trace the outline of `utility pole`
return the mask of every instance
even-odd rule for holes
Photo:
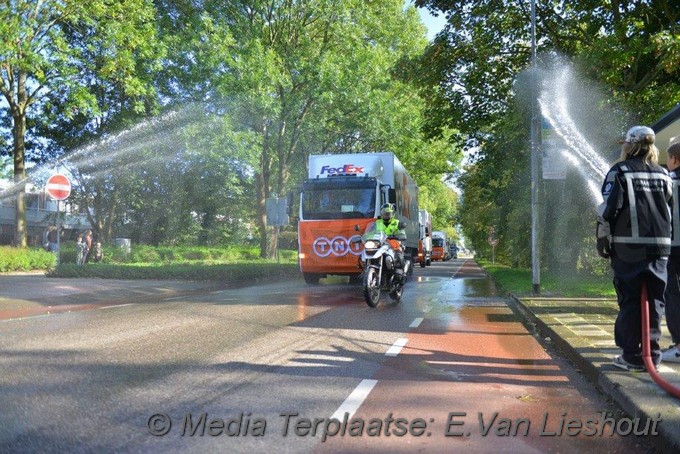
[[[532,105],[531,114],[531,183],[532,217],[532,292],[534,296],[540,295],[539,229],[539,193],[538,189],[539,181],[539,149],[540,117],[537,98],[538,94],[537,79],[536,20],[535,0],[531,0],[531,101]]]

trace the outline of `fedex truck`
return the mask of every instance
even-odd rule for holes
[[[405,258],[410,261],[417,255],[419,238],[418,188],[404,167],[392,152],[321,155],[309,155],[308,179],[303,182],[301,190],[298,229],[299,255],[299,266],[307,283],[314,284],[321,278],[330,275],[341,275],[356,277],[360,276],[359,259],[363,247],[361,243],[352,241],[360,236],[370,222],[379,217],[380,206],[387,202],[395,204],[395,216],[406,224]]]
[[[415,262],[420,264],[421,267],[429,266],[431,263],[432,243],[431,232],[431,214],[425,210],[419,210],[419,236],[418,253],[415,259]]]

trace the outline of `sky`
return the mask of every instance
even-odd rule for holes
[[[443,14],[439,14],[437,18],[431,14],[424,8],[417,8],[421,19],[427,29],[427,37],[430,42],[434,37],[446,24],[446,20]]]

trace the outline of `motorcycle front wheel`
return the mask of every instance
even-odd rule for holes
[[[368,306],[372,307],[376,307],[378,304],[381,290],[378,284],[378,274],[375,268],[370,267],[365,270],[363,282],[363,292],[365,300]]]
[[[394,290],[389,293],[390,298],[393,300],[393,305],[397,306],[400,302],[403,294],[404,286],[403,284],[398,284]]]

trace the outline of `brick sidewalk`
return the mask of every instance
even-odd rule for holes
[[[565,353],[568,358],[595,384],[633,417],[650,418],[660,415],[662,421],[659,425],[659,430],[670,452],[678,452],[680,448],[680,399],[669,394],[657,385],[646,372],[628,372],[615,368],[612,364],[612,358],[622,352],[614,343],[614,324],[618,311],[618,306],[615,299],[583,298],[515,298],[524,314],[536,324],[539,331]],[[680,388],[680,364],[662,363],[658,371],[664,379],[673,385]],[[664,324],[661,346],[665,347],[671,343],[669,334]]]

